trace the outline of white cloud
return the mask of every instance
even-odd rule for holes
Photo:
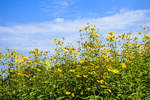
[[[149,13],[150,13],[150,10],[139,10],[135,11],[129,11],[118,13],[112,16],[109,16],[97,18],[89,18],[91,19],[85,18],[81,19],[71,20],[64,21],[64,18],[56,18],[55,21],[39,23],[31,24],[18,25],[10,26],[6,27],[0,26],[0,34],[7,32],[17,34],[28,34],[45,33],[49,33],[47,32],[54,33],[66,33],[77,32],[78,29],[82,26],[87,24],[88,23],[94,24],[99,28],[103,30],[108,30],[112,29],[112,30],[116,29],[116,30],[120,29],[124,29],[130,26],[139,25],[144,23],[147,24],[148,22],[150,20],[150,16],[146,15]],[[62,23],[59,23],[60,22]]]
[[[0,26],[0,32],[1,38],[0,36],[0,41],[7,42],[7,43],[11,42],[11,47],[18,47],[24,48],[22,47],[28,48],[37,47],[44,48],[48,48],[50,47],[50,43],[48,42],[52,42],[52,39],[55,38],[59,38],[62,36],[63,36],[73,41],[79,39],[79,36],[78,29],[89,23],[96,25],[96,27],[100,29],[100,31],[106,32],[107,31],[133,31],[131,30],[135,31],[135,29],[130,29],[133,27],[139,27],[142,25],[150,25],[150,10],[138,10],[134,11],[121,11],[121,12],[111,16],[102,17],[98,18],[87,18],[72,20],[65,20],[62,18],[56,18],[56,20],[47,22],[30,24],[26,24],[9,26]],[[0,46],[3,45],[3,47],[6,47],[8,45],[2,44],[0,44]],[[10,35],[9,39],[8,40],[8,35]],[[54,46],[53,43],[51,47]],[[7,35],[7,36],[5,35],[6,33]],[[19,44],[20,42],[20,45],[17,45]]]
[[[57,18],[54,20],[58,23],[64,22],[64,18]]]

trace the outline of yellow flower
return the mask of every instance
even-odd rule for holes
[[[29,58],[24,56],[23,59],[23,60],[27,60]]]
[[[56,44],[61,45],[64,43],[62,41],[57,41],[59,42]]]
[[[114,73],[118,73],[120,72],[116,69],[115,69],[110,70]]]
[[[68,91],[67,90],[65,94],[68,95],[70,95],[72,93]]]
[[[94,66],[94,64],[92,63],[89,64],[92,66]]]
[[[106,38],[107,40],[108,41],[113,42],[115,37],[116,36],[110,36]]]
[[[88,66],[84,66],[81,68],[86,69],[88,68]]]
[[[131,46],[132,45],[128,42],[124,43],[123,44],[127,46]]]
[[[62,72],[63,71],[59,68],[58,67],[58,72]]]
[[[92,58],[90,57],[86,57],[87,61],[92,61]]]
[[[107,58],[109,57],[107,55],[103,55],[100,57]]]
[[[40,72],[42,70],[40,69],[35,67],[34,69]]]
[[[138,38],[139,37],[134,37],[134,40],[137,40]]]
[[[70,54],[74,54],[74,55],[78,53],[75,51]]]
[[[80,77],[79,73],[78,75],[77,73],[76,77]]]
[[[80,43],[80,41],[76,41],[76,43]]]
[[[145,35],[144,38],[145,39],[147,40],[150,39],[150,37]]]
[[[109,89],[108,90],[111,94],[112,91]]]
[[[22,59],[15,59],[15,62],[21,63],[25,61]]]
[[[99,37],[98,33],[94,32],[93,31],[93,35],[97,37]]]
[[[23,68],[20,70],[25,71],[25,69]]]
[[[101,52],[106,53],[107,52],[105,48],[101,50]]]
[[[7,48],[6,50],[9,52],[11,49]]]
[[[56,65],[58,66],[62,65],[61,64],[57,62]]]
[[[79,60],[80,64],[84,63],[84,60],[80,60],[80,62]]]
[[[100,43],[101,42],[97,39],[95,39],[96,43]],[[98,35],[97,37],[99,37]]]
[[[75,95],[76,94],[72,93],[72,97],[75,97]]]
[[[91,89],[89,88],[85,88],[89,91]]]
[[[128,35],[132,35],[132,33],[125,33]]]
[[[75,50],[77,49],[73,47],[70,49]]]
[[[147,27],[143,27],[144,30],[149,28]]]
[[[83,95],[84,94],[83,89],[80,93],[80,95]]]
[[[143,33],[141,32],[137,33],[140,35]]]
[[[40,59],[40,57],[36,56],[35,55],[35,60],[39,61]]]
[[[97,69],[101,67],[99,66],[94,67],[97,68]]]
[[[121,63],[122,68],[126,68],[126,64],[125,63]]]
[[[56,43],[57,41],[57,39],[55,39],[52,41]]]
[[[5,73],[7,74],[9,71],[10,70],[6,70]]]
[[[71,69],[70,72],[75,72],[75,70]]]
[[[87,38],[91,38],[95,35],[91,35]]]
[[[0,58],[4,57],[2,56],[4,55],[0,54]]]
[[[108,68],[107,67],[108,71],[115,73],[119,73],[120,72],[116,69]]]
[[[84,31],[81,29],[79,29],[79,32]]]
[[[87,75],[83,75],[84,78],[87,78],[89,76]]]
[[[35,53],[38,53],[39,51],[39,49],[37,48],[35,48]]]
[[[81,67],[81,65],[76,65],[77,67]]]
[[[88,28],[89,27],[85,27],[84,30],[87,30]]]
[[[17,73],[18,76],[25,76],[21,73]]]
[[[93,27],[93,25],[88,25],[89,27]]]
[[[109,35],[113,35],[115,33],[113,32],[108,32]]]
[[[96,28],[91,28],[92,31],[96,30]]]
[[[97,82],[103,84],[104,82],[104,80],[97,80]]]
[[[23,90],[21,89],[19,89],[19,92],[23,92]]]
[[[96,51],[96,49],[90,48],[92,49],[88,49],[88,51]]]
[[[50,62],[46,61],[44,64],[44,65],[49,66],[50,64]]]

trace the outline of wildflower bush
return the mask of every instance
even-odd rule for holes
[[[81,41],[76,41],[78,45],[77,47],[70,43],[66,44],[64,36],[61,40],[53,39],[56,44],[55,53],[51,54],[50,51],[42,51],[37,48],[29,52],[30,56],[25,56],[17,52],[10,49],[6,49],[7,53],[0,52],[0,64],[1,68],[0,75],[0,100],[109,100],[107,99],[116,100],[150,100],[150,38],[149,33],[139,32],[137,35],[133,36],[132,33],[125,33],[117,35],[113,32],[108,32],[107,37],[102,34],[98,34],[96,27],[93,25],[88,25],[83,29],[78,30],[81,34]]]

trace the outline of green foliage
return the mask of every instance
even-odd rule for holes
[[[57,48],[55,48],[55,54],[50,54],[50,51],[41,51],[38,49],[33,50],[29,52],[30,56],[25,56],[17,52],[10,49],[6,49],[8,53],[0,53],[0,63],[1,67],[0,76],[0,100],[109,100],[149,100],[150,98],[150,37],[143,33],[139,32],[139,35],[133,37],[132,33],[126,33],[119,35],[114,35],[114,32],[109,32],[107,37],[102,36],[102,34],[98,34],[94,25],[87,25],[84,29],[80,29],[81,35],[81,41],[77,41],[79,46],[75,47],[71,43],[67,45],[65,43],[65,38],[62,38],[62,41],[55,39],[53,40],[56,44]],[[138,39],[137,37],[142,37],[142,39]]]

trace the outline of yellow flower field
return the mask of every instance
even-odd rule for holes
[[[76,41],[78,47],[71,44],[66,45],[64,36],[61,40],[54,39],[55,44],[56,42],[55,54],[51,54],[50,51],[42,51],[37,48],[29,52],[29,56],[25,56],[17,52],[10,49],[6,49],[7,53],[0,52],[0,64],[1,68],[0,75],[0,100],[149,100],[150,98],[150,34],[142,32],[137,33],[128,33],[118,34],[114,32],[108,32],[106,37],[99,33],[94,25],[86,25],[83,29],[79,29],[81,36],[81,41]]]

